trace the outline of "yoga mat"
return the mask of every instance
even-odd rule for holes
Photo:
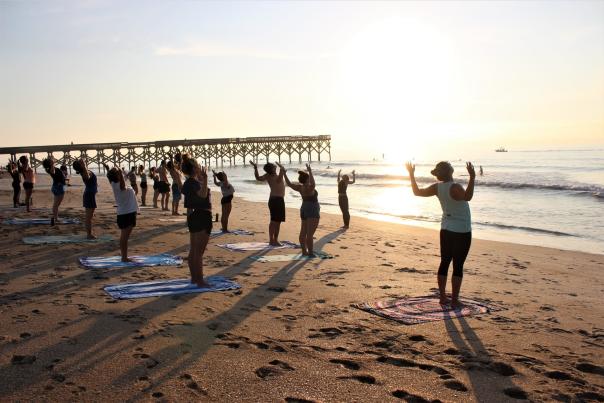
[[[462,308],[453,309],[448,305],[440,305],[438,296],[433,295],[431,296],[425,296],[404,298],[392,300],[383,300],[372,302],[367,302],[351,305],[354,307],[379,316],[405,324],[410,325],[442,320],[446,320],[459,317],[477,315],[500,310],[501,308],[461,297]]]
[[[215,237],[216,236],[226,235],[230,234],[235,235],[244,235],[248,236],[250,235],[254,235],[254,233],[253,232],[241,229],[230,230],[227,232],[223,232],[219,229],[215,229],[211,231],[211,236]]]
[[[100,257],[81,257],[79,260],[82,265],[88,268],[96,269],[101,268],[116,268],[131,267],[158,266],[182,265],[182,257],[168,254],[157,254],[159,255],[141,256],[130,256],[131,262],[122,262],[120,256]]]
[[[26,244],[40,245],[43,244],[54,244],[77,243],[92,243],[105,242],[113,240],[113,237],[109,235],[101,235],[94,239],[87,239],[85,235],[59,235],[55,236],[35,236],[25,237],[21,240]]]
[[[176,218],[159,218],[159,221],[166,222],[181,222],[186,223],[186,217],[184,216],[182,217]]]
[[[19,225],[38,225],[43,224],[50,225],[50,218],[10,218],[4,220],[2,224]],[[56,224],[79,224],[80,220],[76,218],[59,218],[56,222]]]
[[[235,251],[257,251],[262,250],[283,249],[287,249],[298,248],[300,245],[287,241],[281,241],[282,246],[272,246],[265,242],[246,242],[238,243],[216,244],[220,247],[228,250]]]
[[[322,252],[318,251],[313,253],[316,255],[311,257],[300,254],[272,255],[254,256],[250,256],[250,258],[259,262],[274,262],[297,261],[306,260],[321,259],[332,259],[333,257],[332,255]]]
[[[211,292],[231,290],[242,288],[239,284],[220,276],[211,276],[204,279],[212,286],[208,288],[201,288],[191,283],[189,279],[180,279],[166,280],[138,283],[130,283],[104,286],[104,289],[110,296],[116,299],[129,299],[181,294]]]

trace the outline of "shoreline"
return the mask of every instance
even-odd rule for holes
[[[20,238],[32,235],[83,234],[83,225],[27,226],[0,225],[0,314],[3,324],[0,334],[0,369],[5,376],[0,389],[4,401],[35,401],[41,394],[49,401],[73,400],[98,402],[131,400],[204,401],[391,401],[413,397],[446,402],[502,402],[521,396],[538,401],[561,399],[587,400],[604,397],[601,371],[604,366],[604,310],[602,303],[604,256],[492,241],[475,240],[466,263],[462,297],[482,300],[505,309],[482,315],[408,326],[350,307],[357,302],[432,294],[439,260],[438,231],[356,218],[348,231],[340,231],[341,217],[323,213],[316,235],[317,248],[333,255],[334,259],[260,263],[249,258],[266,252],[231,252],[215,246],[225,242],[266,241],[268,221],[267,205],[235,198],[230,228],[254,231],[254,236],[225,235],[211,239],[204,258],[204,275],[222,275],[242,285],[241,290],[115,301],[102,290],[103,285],[188,278],[187,266],[86,270],[76,262],[80,256],[109,256],[119,254],[117,241],[96,244],[24,245]],[[129,254],[171,253],[186,258],[189,238],[185,223],[162,222],[166,212],[143,209],[131,236]],[[118,235],[110,188],[102,182],[95,221],[96,234]],[[280,239],[296,241],[300,223],[297,209],[288,208]],[[61,215],[83,217],[80,189],[66,195]],[[50,207],[50,188],[41,184],[34,196],[37,209]],[[8,192],[0,192],[2,206],[10,201]],[[269,251],[270,256],[295,251]]]

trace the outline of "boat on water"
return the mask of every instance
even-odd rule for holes
[[[498,148],[494,151],[497,152],[508,152],[507,149],[506,149],[502,147]]]

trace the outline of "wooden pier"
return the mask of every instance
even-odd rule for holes
[[[224,166],[226,162],[230,166],[236,166],[238,161],[244,165],[249,159],[258,162],[262,156],[265,160],[276,160],[281,162],[282,157],[288,157],[288,162],[292,163],[292,156],[300,162],[313,160],[313,155],[316,155],[317,161],[321,161],[321,154],[326,153],[331,161],[331,135],[326,135],[312,136],[250,137],[242,138],[192,139],[129,143],[106,143],[54,145],[0,148],[0,155],[7,155],[12,162],[22,155],[28,156],[32,167],[37,170],[45,158],[52,156],[60,164],[66,164],[69,168],[74,160],[81,157],[85,158],[90,166],[97,164],[100,173],[103,163],[127,168],[137,165],[144,165],[147,169],[151,166],[158,166],[162,159],[166,159],[178,152],[187,153],[205,165]]]

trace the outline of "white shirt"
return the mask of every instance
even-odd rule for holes
[[[138,206],[136,196],[132,187],[127,185],[123,191],[120,187],[120,182],[111,182],[111,185],[114,195],[117,206],[117,215],[129,214],[138,211]]]

